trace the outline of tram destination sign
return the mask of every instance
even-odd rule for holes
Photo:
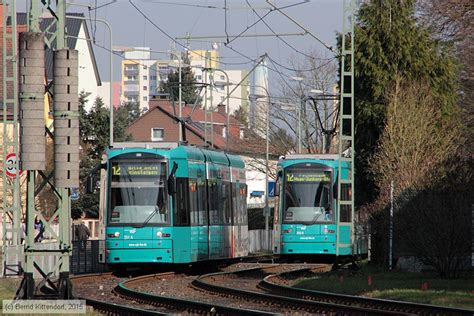
[[[112,176],[115,177],[125,176],[142,177],[151,177],[163,175],[162,174],[164,170],[163,167],[160,163],[156,164],[129,163],[112,163]]]
[[[286,174],[286,181],[289,182],[330,182],[331,180],[331,172],[329,171],[320,172],[300,171],[288,171]]]

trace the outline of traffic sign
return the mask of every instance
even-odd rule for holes
[[[268,196],[270,197],[274,197],[275,195],[275,181],[269,181],[268,184],[268,192],[269,192]]]
[[[78,200],[79,198],[79,189],[77,188],[71,188],[71,192],[70,196],[71,200]]]
[[[16,167],[17,159],[16,153],[8,153],[5,160],[6,167],[5,172],[8,177],[14,177],[17,175],[17,171]],[[20,170],[19,174],[21,174],[22,171]]]

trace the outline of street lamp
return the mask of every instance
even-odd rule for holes
[[[170,52],[154,50],[149,49],[149,50],[137,48],[130,47],[114,46],[113,49],[114,51],[124,53],[124,52],[141,51],[153,53],[164,54],[169,54],[175,56],[178,60],[178,66],[179,86],[179,90],[178,102],[179,104],[178,109],[179,123],[178,121],[179,131],[179,142],[183,141],[182,124],[181,120],[182,116],[182,77],[182,65],[181,54],[178,54]]]
[[[102,23],[108,28],[109,34],[109,52],[110,56],[109,73],[110,78],[109,93],[109,98],[110,98],[109,102],[110,110],[109,108],[110,113],[109,124],[109,146],[113,146],[113,132],[114,128],[113,117],[113,106],[112,102],[113,96],[113,89],[112,85],[113,79],[113,50],[112,41],[113,41],[111,25],[105,20],[96,18],[94,20]],[[67,18],[92,21],[92,20],[81,16],[76,16],[66,15],[66,19]]]
[[[269,217],[270,213],[269,206],[269,194],[268,190],[269,182],[269,175],[268,177],[269,171],[269,130],[270,112],[269,110],[271,102],[270,101],[270,95],[266,87],[260,86],[255,86],[264,89],[266,95],[260,94],[254,94],[249,96],[255,99],[266,98],[268,99],[266,110],[266,157],[265,180],[265,226],[266,242],[267,240],[266,246],[267,250],[270,250],[269,223]]]

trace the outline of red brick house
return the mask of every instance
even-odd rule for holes
[[[135,121],[128,127],[127,132],[131,134],[134,142],[177,142],[179,138],[178,119],[178,102],[173,108],[173,103],[169,100],[156,99],[149,102],[150,109]],[[230,128],[230,135],[227,152],[244,153],[265,154],[265,140],[255,135],[250,136],[247,129],[245,140],[243,137],[244,126],[231,115],[229,118]],[[211,141],[209,136],[206,144],[204,138],[205,111],[197,106],[194,110],[192,105],[185,105],[182,109],[182,118],[186,121],[185,128],[185,139],[190,145],[205,146],[211,146]],[[218,111],[213,112],[213,136],[214,148],[222,150],[227,150],[226,134],[227,116],[224,105],[218,107]],[[210,114],[208,114],[208,121],[210,121]],[[208,125],[208,132],[211,130]]]

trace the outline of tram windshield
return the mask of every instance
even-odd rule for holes
[[[284,182],[285,190],[283,221],[287,223],[305,223],[328,222],[333,221],[333,214],[331,196],[331,171],[297,168],[290,168],[285,171],[285,178]]]
[[[144,160],[117,160],[111,162],[110,171],[110,204],[108,218],[109,225],[138,225],[143,226],[157,224],[164,224],[169,223],[169,213],[167,205],[166,166],[164,162],[153,160],[144,161]]]

